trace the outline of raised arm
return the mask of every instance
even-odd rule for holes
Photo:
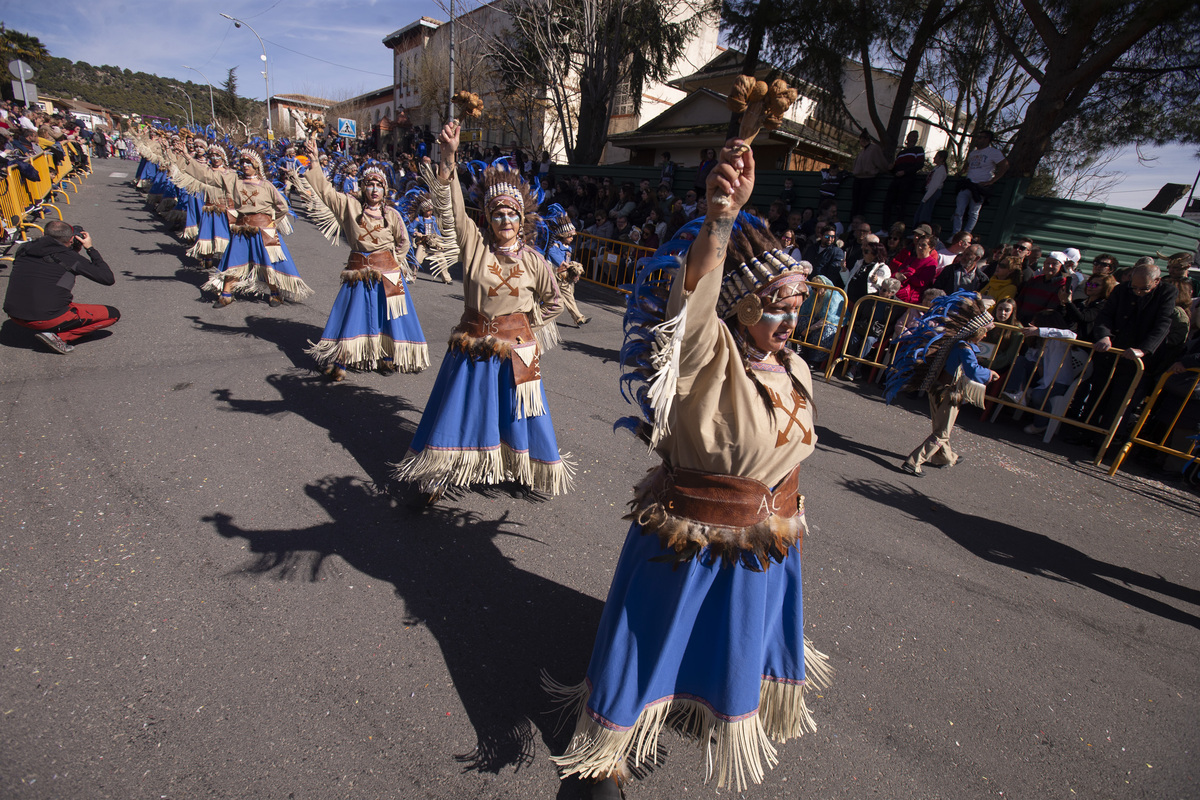
[[[694,291],[701,278],[723,266],[733,225],[738,213],[751,196],[755,180],[755,165],[753,153],[739,138],[728,141],[718,156],[718,164],[710,171],[706,184],[708,211],[703,225],[687,256],[684,287],[689,292]]]

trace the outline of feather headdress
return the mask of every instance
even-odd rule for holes
[[[937,298],[931,303],[930,308],[896,343],[896,354],[886,376],[884,398],[890,404],[899,392],[907,387],[927,391],[939,377],[953,348],[959,343],[970,339],[980,331],[990,329],[995,323],[978,293],[961,290],[953,294]]]
[[[534,242],[539,218],[537,212],[538,204],[534,190],[515,167],[511,167],[507,158],[498,159],[485,169],[478,178],[483,188],[485,214],[489,217],[499,207],[506,206],[517,211],[523,217],[522,240],[526,242]]]

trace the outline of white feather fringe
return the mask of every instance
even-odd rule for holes
[[[677,393],[680,366],[679,362],[686,325],[686,302],[677,315],[654,327],[655,343],[649,360],[655,371],[649,385],[648,399],[655,413],[650,438],[651,451],[669,431],[669,418]]]
[[[428,347],[427,343],[396,342],[389,337],[376,335],[356,337],[350,340],[333,340],[323,339],[316,343],[309,341],[310,347],[305,350],[320,366],[325,367],[335,364],[357,369],[375,369],[383,361],[389,360],[400,372],[417,373],[430,366]]]
[[[784,682],[763,677],[760,688],[760,707],[755,715],[734,721],[719,719],[703,701],[674,697],[646,706],[631,729],[614,731],[598,723],[586,710],[589,691],[586,682],[575,686],[564,686],[542,673],[543,688],[559,702],[562,709],[576,718],[576,730],[566,753],[553,759],[564,777],[575,773],[586,779],[605,778],[624,769],[629,761],[635,767],[645,762],[656,763],[659,736],[665,727],[674,726],[706,748],[706,784],[716,772],[718,788],[733,787],[740,792],[745,790],[748,780],[760,784],[764,776],[763,764],[772,769],[779,761],[771,739],[781,743],[817,729],[805,700],[806,690],[827,688],[833,672],[827,658],[805,638],[804,649],[807,680],[803,683]]]
[[[495,484],[505,481],[515,481],[539,491],[556,496],[570,491],[573,487],[575,465],[570,460],[570,454],[562,454],[558,463],[549,463],[532,460],[527,452],[516,452],[502,442],[500,448],[487,450],[434,449],[427,447],[419,453],[411,451],[403,462],[395,466],[393,477],[399,481],[416,482],[421,493],[441,492],[450,487],[466,487],[474,483]]]

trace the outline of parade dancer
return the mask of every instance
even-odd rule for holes
[[[206,271],[212,269],[214,262],[219,262],[228,246],[231,234],[228,213],[231,203],[221,186],[214,186],[198,182],[203,189],[204,203],[201,208],[199,227],[195,244],[186,254],[198,260],[202,269]],[[214,143],[207,149],[207,162],[209,167],[220,174],[231,174],[228,164],[228,157],[223,147]]]
[[[984,408],[986,384],[999,379],[998,373],[978,364],[978,345],[995,323],[979,294],[963,290],[934,300],[929,309],[896,343],[896,353],[886,375],[884,398],[889,405],[901,390],[927,391],[931,415],[932,432],[909,456],[901,466],[902,471],[915,477],[923,477],[922,465],[927,462],[936,466],[953,467],[961,460],[949,443],[960,405],[964,401]]]
[[[576,231],[570,217],[557,203],[547,209],[548,224],[551,234],[551,240],[546,251],[546,256],[554,270],[564,308],[579,327],[589,322],[590,318],[580,312],[574,297],[574,289],[584,270],[580,263],[572,259],[571,243],[575,235]]]
[[[347,368],[378,369],[384,373],[419,372],[429,366],[428,346],[400,266],[410,246],[401,214],[385,203],[388,187],[388,176],[379,164],[368,164],[362,171],[359,199],[334,190],[317,165],[318,154],[315,139],[307,140],[306,151],[313,168],[291,178],[303,190],[304,182],[312,191],[312,199],[325,205],[352,250],[342,276],[342,284],[319,342],[307,350],[335,383],[344,379]]]
[[[576,731],[565,753],[554,759],[563,773],[593,780],[592,797],[618,798],[628,769],[655,759],[661,729],[674,724],[708,748],[708,779],[715,770],[718,785],[743,789],[748,780],[758,783],[779,758],[771,741],[784,742],[816,727],[805,702],[808,688],[827,685],[831,668],[804,638],[801,572],[802,540],[806,529],[799,465],[816,447],[812,379],[807,365],[786,347],[808,289],[801,266],[784,252],[759,219],[738,212],[751,196],[755,178],[753,155],[741,140],[730,140],[706,180],[709,215],[684,227],[664,252],[677,253],[643,261],[625,314],[630,333],[622,356],[640,371],[630,377],[648,381],[638,393],[645,420],[638,426],[662,460],[635,489],[630,527],[604,608],[585,682],[570,687],[546,681],[549,690],[576,712]]]
[[[449,347],[406,458],[395,470],[397,480],[416,482],[432,503],[448,488],[512,480],[538,491],[558,495],[572,488],[573,467],[560,455],[542,384],[539,308],[548,326],[561,309],[557,287],[546,259],[531,244],[538,216],[530,187],[519,174],[498,165],[483,172],[485,226],[483,233],[468,216],[455,169],[460,132],[458,122],[451,122],[440,132],[441,164],[429,187],[436,211],[451,207],[454,232],[462,255],[465,312],[451,336]]]
[[[303,280],[279,234],[291,232],[287,203],[277,188],[267,179],[264,158],[256,148],[246,145],[238,151],[238,173],[221,173],[184,156],[176,162],[184,172],[221,191],[235,202],[229,210],[232,238],[218,266],[218,273],[201,288],[220,293],[213,307],[224,307],[233,302],[235,292],[268,296],[271,307],[281,305],[284,299],[295,300],[312,294],[312,290]]]

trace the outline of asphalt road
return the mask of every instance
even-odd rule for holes
[[[344,385],[323,382],[302,350],[323,326],[346,254],[302,221],[287,242],[316,297],[277,309],[247,301],[217,310],[199,296],[200,273],[180,268],[183,246],[164,231],[129,184],[135,164],[103,160],[64,213],[87,228],[119,277],[114,288],[79,282],[77,300],[117,305],[124,315],[108,336],[80,344],[69,357],[42,350],[11,324],[0,330],[0,624],[0,796],[7,798],[572,798],[580,787],[559,782],[548,756],[566,744],[538,678],[543,669],[564,683],[580,680],[625,528],[620,518],[632,484],[652,462],[642,446],[611,423],[630,411],[617,391],[620,304],[610,292],[590,286],[578,291],[591,325],[561,328],[566,343],[543,359],[550,407],[562,447],[579,463],[577,491],[545,502],[506,486],[468,494],[424,512],[389,477],[389,464],[403,457],[462,306],[460,287],[419,278],[413,291],[435,364],[417,377],[352,374]],[[836,382],[816,386],[820,443],[801,475],[812,530],[804,547],[808,633],[838,669],[835,684],[812,702],[819,732],[780,746],[780,763],[746,798],[1196,798],[1200,762],[1200,530],[1195,493],[1123,472],[1111,480],[1077,448],[1028,437],[1010,422],[986,423],[967,412],[954,439],[966,462],[917,480],[897,472],[899,461],[929,430],[921,405],[885,407],[872,391]],[[630,798],[708,797],[701,749],[667,735],[665,757],[630,789]]]

